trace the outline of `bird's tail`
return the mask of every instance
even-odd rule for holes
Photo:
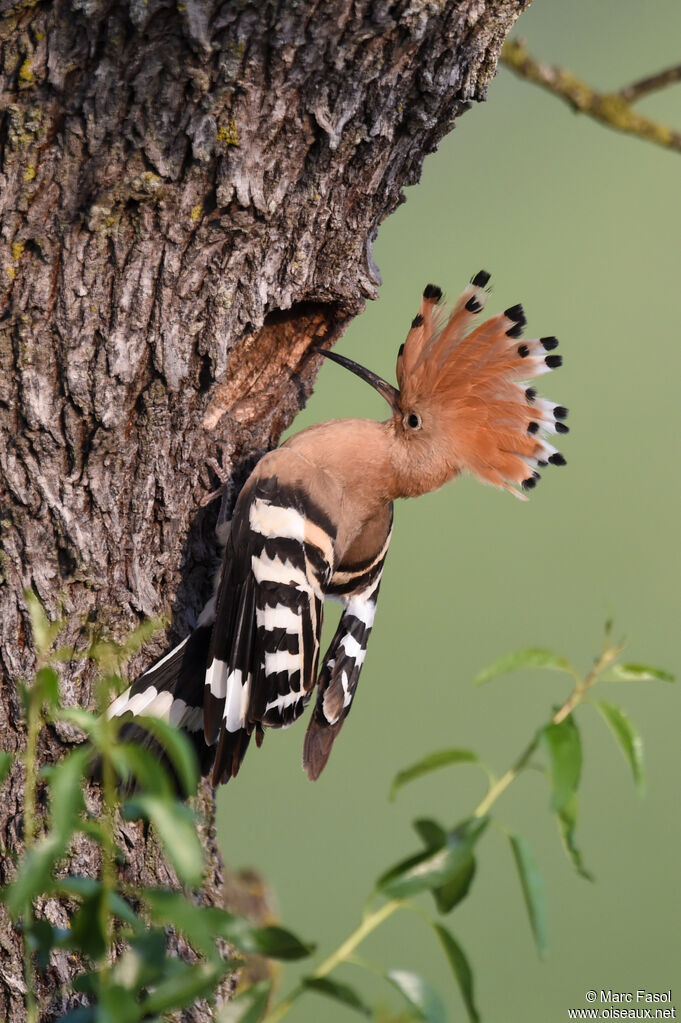
[[[124,719],[121,729],[121,737],[127,741],[149,743],[150,735],[136,719],[143,716],[154,716],[182,729],[192,741],[196,751],[202,773],[207,773],[214,757],[215,747],[207,745],[204,736],[203,713],[204,685],[212,625],[200,625],[185,639],[139,676],[109,707],[106,715]]]

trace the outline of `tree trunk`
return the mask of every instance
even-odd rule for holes
[[[206,467],[209,456],[222,455],[235,494],[259,455],[274,445],[310,393],[319,361],[310,353],[314,342],[333,343],[381,283],[370,252],[380,222],[403,201],[402,187],[417,182],[423,162],[471,99],[483,99],[504,40],[524,0],[277,0],[182,0],[54,0],[0,0],[0,507],[1,746],[16,751],[25,743],[15,680],[30,675],[35,660],[22,590],[31,586],[52,616],[62,598],[69,623],[64,640],[82,646],[82,622],[88,615],[119,637],[146,616],[171,612],[173,628],[134,660],[133,672],[190,629],[209,589],[214,557],[214,506],[198,511],[200,499],[218,484]],[[22,965],[18,935],[1,919],[0,1019],[24,1019]],[[17,770],[6,783],[0,808],[0,836],[6,852],[20,848],[22,779]],[[129,877],[164,884],[168,869],[137,828],[130,847]],[[61,986],[80,966],[55,954],[41,993],[52,1005],[45,1018],[57,1017],[71,1003]],[[91,703],[91,676],[71,665],[61,675],[65,704]],[[72,736],[56,726],[44,734],[40,757],[54,761]],[[214,842],[208,899],[219,900],[221,866]],[[200,799],[209,832],[213,825],[213,793],[205,784]],[[193,1008],[185,1019],[208,1018],[205,1008]],[[4,859],[0,881],[11,877],[10,859]],[[45,907],[56,920],[60,906]]]

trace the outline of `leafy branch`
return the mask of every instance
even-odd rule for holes
[[[539,85],[565,101],[575,112],[584,113],[603,124],[618,131],[634,135],[663,147],[681,152],[681,133],[659,122],[638,114],[632,105],[644,96],[681,80],[681,66],[675,66],[624,87],[618,91],[603,93],[596,90],[570,71],[544,63],[530,55],[523,40],[515,39],[506,41],[502,50],[500,62],[520,77]]]
[[[312,948],[283,927],[258,927],[215,906],[202,905],[198,893],[204,877],[204,853],[197,832],[197,816],[186,802],[197,793],[198,769],[193,748],[183,733],[157,718],[138,719],[159,746],[156,756],[143,745],[126,742],[119,734],[120,721],[103,713],[114,695],[125,685],[117,669],[147,638],[153,626],[147,622],[121,645],[93,637],[86,655],[98,667],[97,712],[60,705],[55,662],[73,659],[73,651],[52,648],[64,623],[48,621],[38,599],[27,593],[38,666],[32,684],[21,685],[27,745],[22,755],[0,754],[0,785],[11,771],[23,771],[24,793],[23,849],[16,859],[13,879],[0,893],[0,897],[23,935],[27,1021],[37,1023],[48,1006],[39,1002],[37,974],[47,967],[53,949],[68,949],[83,960],[86,969],[73,980],[72,990],[83,1002],[64,1017],[65,1023],[130,1023],[165,1016],[202,998],[211,998],[224,977],[241,966],[240,958],[226,956],[225,942],[240,952],[292,960],[309,954]],[[152,826],[177,877],[177,888],[160,889],[121,882],[119,870],[127,856],[118,839],[119,819],[143,819]],[[55,764],[38,771],[37,756],[39,732],[49,722],[60,720],[76,725],[89,739]],[[80,832],[93,841],[93,859],[100,861],[99,878],[65,872],[71,840]],[[68,927],[55,926],[35,906],[46,898],[59,898],[69,915]],[[193,953],[188,962],[167,953],[168,928],[183,934]],[[38,787],[46,779],[49,792],[49,812],[46,820],[36,812]],[[90,790],[86,806],[83,791],[85,782],[91,780],[95,763],[102,785]]]
[[[419,819],[413,824],[424,848],[382,873],[371,896],[388,898],[379,908],[368,909],[358,927],[327,958],[264,1017],[265,1023],[279,1023],[306,991],[315,990],[368,1015],[370,1011],[353,987],[328,977],[341,963],[368,966],[355,953],[365,939],[399,910],[417,911],[427,921],[439,942],[456,981],[471,1023],[478,1023],[480,1015],[475,1002],[472,969],[459,942],[441,920],[432,919],[412,900],[415,895],[430,891],[440,915],[447,915],[468,895],[476,874],[475,849],[490,825],[490,813],[499,799],[530,765],[535,754],[545,755],[551,787],[551,809],[555,813],[566,852],[578,874],[592,881],[575,842],[577,818],[577,794],[581,776],[582,744],[573,713],[590,699],[593,688],[599,681],[674,681],[670,673],[645,665],[619,663],[624,644],[611,642],[608,627],[603,648],[588,672],[582,676],[567,658],[543,649],[520,650],[503,658],[479,674],[477,684],[523,669],[542,668],[570,675],[574,685],[562,704],[537,731],[509,769],[498,778],[472,750],[451,749],[434,752],[398,773],[391,788],[392,799],[406,785],[433,772],[459,764],[475,764],[488,774],[489,790],[470,816],[449,829],[433,819]],[[503,830],[507,836],[537,949],[541,956],[546,950],[546,911],[543,881],[529,844],[523,837]],[[447,1016],[437,995],[420,976],[390,970],[382,975],[402,992],[416,1018],[432,1023],[443,1023]],[[593,704],[605,718],[630,767],[639,788],[643,777],[642,743],[637,731],[620,708],[600,700]]]
[[[27,1023],[37,1023],[42,1013],[37,978],[54,949],[71,949],[86,965],[71,986],[83,1001],[64,1018],[69,1023],[131,1023],[166,1016],[203,998],[212,999],[223,979],[243,963],[226,951],[226,942],[241,953],[293,961],[309,956],[314,948],[280,926],[259,926],[200,900],[204,861],[191,804],[199,779],[193,747],[180,731],[155,718],[139,719],[162,752],[162,758],[119,734],[120,722],[103,713],[112,698],[125,684],[119,674],[121,663],[147,639],[152,626],[146,623],[121,645],[93,636],[86,654],[98,667],[97,712],[60,705],[55,664],[73,655],[54,646],[62,623],[49,623],[38,601],[27,594],[38,664],[32,684],[22,686],[27,745],[22,755],[0,754],[0,784],[10,771],[23,771],[25,798],[23,845],[12,880],[0,896],[23,932]],[[572,678],[572,687],[506,771],[498,777],[472,749],[436,750],[397,774],[390,789],[392,799],[406,786],[434,772],[466,764],[486,772],[488,792],[468,816],[451,827],[428,817],[413,821],[421,848],[381,873],[359,925],[276,1005],[271,1006],[272,982],[263,980],[241,992],[217,1012],[220,1023],[280,1023],[303,995],[313,992],[370,1017],[372,1010],[355,987],[335,977],[337,968],[348,963],[377,974],[402,995],[412,1019],[443,1023],[448,1017],[441,998],[425,978],[409,970],[383,969],[360,958],[357,951],[370,935],[401,910],[419,914],[434,935],[452,972],[471,1023],[478,1023],[473,971],[461,944],[442,919],[468,896],[477,877],[476,847],[490,829],[497,801],[539,756],[544,759],[551,792],[550,803],[567,854],[578,874],[591,880],[575,840],[583,751],[575,714],[592,707],[602,716],[628,762],[639,790],[644,786],[642,738],[620,707],[592,696],[600,681],[674,681],[670,673],[646,665],[620,662],[623,644],[612,642],[607,628],[605,642],[591,669],[582,675],[567,658],[545,649],[520,650],[499,660],[478,675],[479,684],[525,669],[547,669]],[[177,886],[161,889],[121,882],[119,869],[126,857],[117,836],[121,819],[143,819],[152,826],[177,877]],[[541,956],[547,948],[546,906],[543,881],[528,841],[498,825],[508,841],[537,950]],[[37,770],[38,738],[46,722],[64,720],[80,728],[89,740],[50,767]],[[99,878],[64,872],[71,840],[79,832],[88,835],[99,852]],[[59,898],[69,914],[69,926],[55,927],[38,907],[45,897]],[[182,933],[194,954],[187,962],[168,953],[168,929]],[[96,756],[102,785],[84,800],[83,787]],[[36,794],[45,779],[49,790],[49,813],[45,821]],[[414,897],[430,892],[438,914],[434,919]]]

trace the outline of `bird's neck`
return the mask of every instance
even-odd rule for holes
[[[291,449],[323,470],[331,478],[337,480],[342,487],[361,497],[366,504],[387,504],[392,498],[392,491],[389,424],[363,419],[340,419],[322,423],[308,428],[290,438],[284,446]]]
[[[408,498],[420,496],[440,488],[457,474],[458,470],[431,448],[411,441],[406,441],[392,445],[391,452],[393,489],[393,499],[397,497]]]

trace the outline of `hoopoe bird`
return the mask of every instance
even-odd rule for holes
[[[303,764],[310,779],[318,779],[353,702],[373,623],[383,568],[392,533],[394,500],[432,492],[465,471],[524,500],[540,478],[538,467],[566,463],[545,435],[567,432],[567,408],[540,397],[526,382],[561,365],[554,336],[520,341],[526,321],[522,306],[516,305],[476,326],[474,321],[485,304],[489,274],[481,270],[446,315],[441,308],[442,290],[429,284],[397,359],[397,388],[351,360],[328,350],[318,352],[364,379],[386,399],[391,415],[385,422],[362,419],[333,420],[306,428],[260,459],[236,500],[216,593],[191,634],[144,673],[109,707],[109,715],[158,715],[192,733],[215,786],[237,775],[253,732],[260,746],[264,728],[286,727],[298,720],[318,686],[304,741]],[[318,670],[324,601],[336,597],[344,604],[338,627]]]

